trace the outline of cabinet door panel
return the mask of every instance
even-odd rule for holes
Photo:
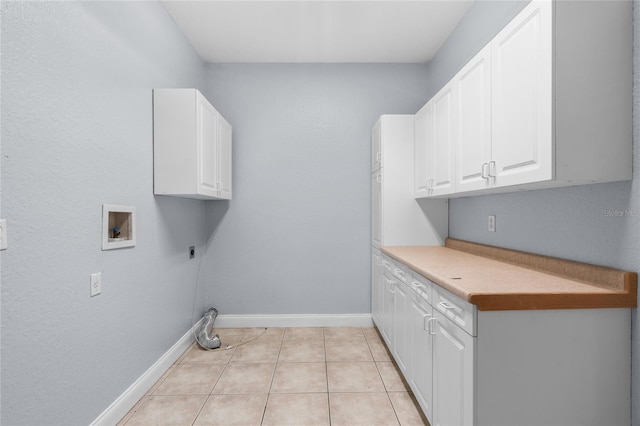
[[[372,202],[372,246],[380,249],[382,242],[382,217],[383,213],[382,206],[382,171],[380,170],[372,174],[371,179],[371,188],[372,194],[371,198]]]
[[[381,327],[380,318],[382,307],[382,266],[380,252],[376,250],[372,250],[371,268],[372,284],[372,316],[375,323],[378,327]]]
[[[456,122],[457,129],[456,172],[457,179],[455,184],[457,192],[487,188],[490,187],[491,182],[488,176],[488,164],[491,159],[491,84],[490,45],[488,45],[466,65],[454,79],[456,108],[458,118]]]
[[[219,128],[218,147],[218,175],[216,183],[220,198],[231,199],[232,193],[232,127],[225,119],[218,115]]]
[[[416,113],[414,120],[414,194],[415,198],[422,198],[430,195],[430,188],[429,179],[432,178],[432,163],[429,158],[429,153],[433,151],[432,142],[433,144],[432,129],[432,103],[429,102]]]
[[[410,321],[410,329],[409,339],[412,343],[411,355],[409,361],[409,375],[411,387],[418,402],[427,418],[433,420],[432,405],[433,389],[432,385],[433,381],[433,370],[432,361],[433,339],[428,330],[428,322],[432,315],[432,309],[430,305],[423,301],[419,300],[419,296],[414,296],[411,301],[409,323]]]
[[[435,336],[433,358],[433,376],[434,380],[433,411],[433,426],[450,425],[471,425],[473,421],[474,361],[474,338],[455,325],[439,312],[434,310],[435,324]]]
[[[492,43],[492,70],[493,74],[492,109],[492,131],[493,137],[492,154],[494,162],[491,173],[495,176],[495,186],[505,186],[553,179],[552,90],[552,69],[551,14],[552,2],[534,2],[529,7],[529,13],[521,14],[498,34]]]
[[[452,85],[448,85],[437,94],[433,100],[433,118],[432,122],[433,130],[433,151],[428,152],[429,160],[432,165],[433,176],[432,195],[441,195],[453,193],[455,191],[454,180],[454,136],[454,120],[453,97]]]
[[[393,327],[392,331],[393,337],[393,351],[398,367],[405,375],[407,371],[408,344],[407,335],[408,333],[407,326],[408,306],[407,287],[398,281],[394,287],[393,302]]]
[[[381,120],[379,120],[374,126],[372,130],[372,134],[371,159],[371,171],[373,172],[381,168],[382,162],[382,155],[381,151],[382,147],[381,142]]]
[[[392,349],[393,344],[392,343],[391,337],[393,314],[393,289],[395,282],[385,274],[382,276],[382,291],[381,298],[382,302],[381,318],[382,328],[379,329],[388,347]]]
[[[217,146],[219,137],[218,130],[218,115],[216,110],[205,100],[199,94],[196,98],[196,103],[198,134],[197,140],[198,176],[198,189],[200,193],[213,196],[217,196],[217,173],[218,175]]]

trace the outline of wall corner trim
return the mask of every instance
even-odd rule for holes
[[[92,422],[90,426],[105,426],[116,425],[135,405],[189,347],[195,340],[193,332],[202,320],[201,320],[190,329],[164,354],[103,412]]]

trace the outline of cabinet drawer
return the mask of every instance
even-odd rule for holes
[[[470,303],[461,299],[439,286],[434,284],[432,287],[432,306],[469,334],[473,336],[477,336],[477,307]]]
[[[430,304],[433,304],[432,299],[432,283],[427,279],[419,274],[412,271],[410,276],[410,280],[408,284],[411,289],[423,299]]]
[[[386,255],[382,254],[382,264],[383,272],[389,276],[392,276],[393,274],[394,267],[394,263],[392,259]]]
[[[404,284],[409,285],[411,280],[410,269],[405,265],[398,262],[393,262],[393,273],[394,277]]]

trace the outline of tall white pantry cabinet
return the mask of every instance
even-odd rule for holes
[[[414,114],[403,114],[401,115],[382,115],[373,127],[371,139],[372,147],[371,154],[372,228],[372,316],[377,325],[390,323],[381,320],[381,316],[392,314],[393,307],[392,288],[384,283],[380,246],[401,245],[443,245],[448,233],[448,201],[439,199],[415,200],[413,192],[413,164]],[[391,330],[380,329],[383,335],[392,335]]]

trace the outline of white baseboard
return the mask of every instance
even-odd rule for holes
[[[372,327],[373,323],[371,314],[287,314],[285,315],[220,315],[216,318],[215,325],[216,328],[269,327]]]
[[[116,425],[161,377],[188,348],[195,340],[193,330],[198,326],[199,322],[184,335],[159,359],[102,413],[91,423],[91,426],[101,426]]]

